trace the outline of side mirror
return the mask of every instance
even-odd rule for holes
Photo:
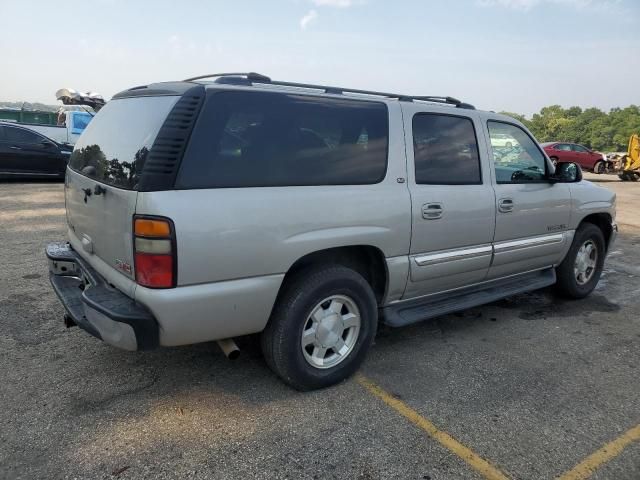
[[[550,175],[550,180],[555,183],[574,183],[579,182],[583,179],[582,172],[580,166],[575,163],[571,162],[564,162],[556,164],[555,172],[551,177]]]

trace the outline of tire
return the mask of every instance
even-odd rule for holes
[[[598,161],[594,164],[593,171],[594,173],[599,174],[603,174],[605,171],[605,165],[603,161]]]
[[[332,265],[303,271],[291,278],[278,297],[268,324],[261,336],[262,351],[268,365],[285,382],[296,389],[304,391],[322,388],[335,384],[351,376],[360,366],[373,342],[377,327],[377,302],[372,288],[360,274],[351,269],[338,265]],[[359,326],[346,327],[344,321],[355,322],[355,318],[351,315],[359,316]],[[339,343],[338,336],[342,339],[342,347],[328,346],[323,358],[322,349],[335,342]],[[344,353],[340,356],[337,347]],[[304,341],[309,343],[303,348]]]
[[[556,268],[557,280],[556,287],[559,293],[567,298],[580,299],[589,295],[594,289],[598,282],[602,272],[606,252],[603,233],[598,227],[590,223],[583,223],[577,230],[570,248],[563,262]],[[589,244],[596,254],[587,254]],[[590,271],[587,265],[593,265]]]

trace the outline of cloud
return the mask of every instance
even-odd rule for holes
[[[318,14],[317,11],[312,9],[305,15],[301,18],[300,23],[300,28],[304,30],[305,29],[306,29],[309,24],[318,18]]]
[[[326,7],[347,8],[355,5],[364,3],[364,0],[311,0],[313,4],[319,7]]]
[[[590,8],[602,9],[610,7],[620,3],[620,0],[476,0],[477,4],[484,7],[495,7],[495,6],[527,11],[539,5],[552,3],[565,5],[579,9]]]

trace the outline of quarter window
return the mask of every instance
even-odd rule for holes
[[[545,157],[532,138],[521,128],[515,125],[489,120],[488,125],[494,162],[497,183],[537,183],[546,181],[546,161]],[[506,146],[505,136],[508,137],[511,147]]]
[[[215,92],[208,98],[194,131],[177,179],[176,188],[240,187],[373,184],[382,181],[386,173],[388,136],[388,112],[384,103],[269,92]]]
[[[441,184],[446,185],[481,184],[481,176],[478,147],[474,128],[471,119],[457,116],[426,113],[413,116],[413,134],[415,175],[417,184]]]

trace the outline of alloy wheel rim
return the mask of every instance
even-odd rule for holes
[[[595,243],[591,240],[587,240],[578,250],[574,264],[574,274],[578,285],[583,285],[589,282],[593,276],[596,270],[598,255],[597,249]]]
[[[300,343],[305,360],[313,367],[323,369],[334,367],[346,359],[353,350],[359,335],[361,324],[360,312],[355,302],[349,297],[342,295],[332,295],[319,302],[311,311],[305,322]]]

